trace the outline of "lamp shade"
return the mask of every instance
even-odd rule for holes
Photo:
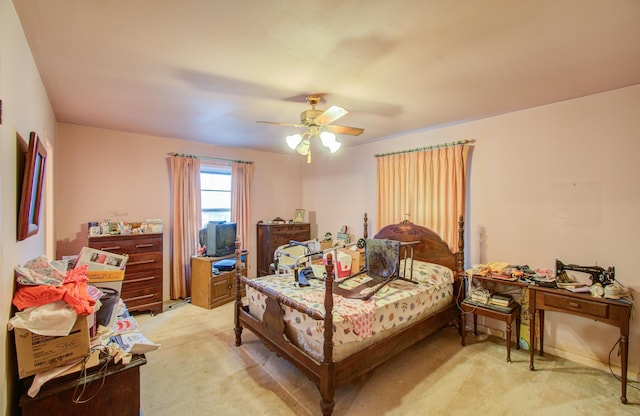
[[[326,147],[330,147],[332,143],[336,142],[336,135],[330,132],[325,131],[320,134],[320,136],[322,144]]]
[[[296,148],[295,150],[301,155],[307,155],[309,152],[310,143],[308,138],[304,138],[299,144]]]
[[[334,153],[341,148],[341,143],[336,141],[334,141],[327,146],[330,150],[331,153]]]
[[[292,149],[296,149],[296,148],[300,143],[302,140],[302,138],[300,134],[295,134],[286,137],[286,142],[288,146]]]

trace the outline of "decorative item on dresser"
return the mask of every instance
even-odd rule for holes
[[[273,261],[275,251],[279,246],[287,244],[291,241],[305,241],[310,240],[310,223],[305,223],[283,224],[257,222],[257,276],[263,276],[271,274],[270,265]]]
[[[118,254],[125,254],[129,256],[126,266],[124,279],[120,296],[127,306],[130,312],[143,311],[149,311],[153,314],[162,312],[163,298],[163,233],[143,233],[141,234],[119,235],[110,235],[89,237],[89,247]]]

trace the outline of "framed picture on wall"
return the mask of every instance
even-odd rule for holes
[[[17,230],[17,240],[20,241],[38,232],[42,192],[44,182],[45,164],[47,153],[44,146],[35,132],[31,132],[30,137],[28,150],[26,154],[20,203],[19,206]]]
[[[303,209],[296,209],[294,215],[293,219],[293,223],[302,223],[304,220],[304,216],[305,210]]]

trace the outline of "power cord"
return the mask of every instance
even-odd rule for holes
[[[616,346],[620,344],[622,338],[618,338],[618,339],[613,345],[609,353],[608,359],[608,363],[609,369],[614,378],[620,382],[622,382],[620,377],[619,377],[614,373],[611,362],[611,355],[616,347]],[[636,389],[636,390],[640,390],[640,388],[638,384],[638,382],[632,381],[627,380],[627,386]],[[618,348],[618,357],[620,354],[620,348]]]
[[[104,352],[107,356],[105,361],[97,371],[96,374],[101,377],[101,383],[93,395],[85,398],[84,396],[88,387],[92,383],[88,379],[88,374],[87,363],[91,354],[83,360],[83,365],[74,390],[72,397],[73,402],[77,404],[83,404],[89,402],[98,395],[105,383],[106,379],[108,366],[112,362],[113,358],[106,348],[99,347],[98,349],[102,355]],[[82,388],[80,389],[81,384]]]

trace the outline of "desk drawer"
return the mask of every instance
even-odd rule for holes
[[[578,299],[574,297],[570,298],[565,296],[548,293],[544,293],[544,305],[571,312],[577,313],[583,316],[591,316],[595,318],[608,318],[609,312],[609,305],[605,303],[593,301],[586,299]]]

